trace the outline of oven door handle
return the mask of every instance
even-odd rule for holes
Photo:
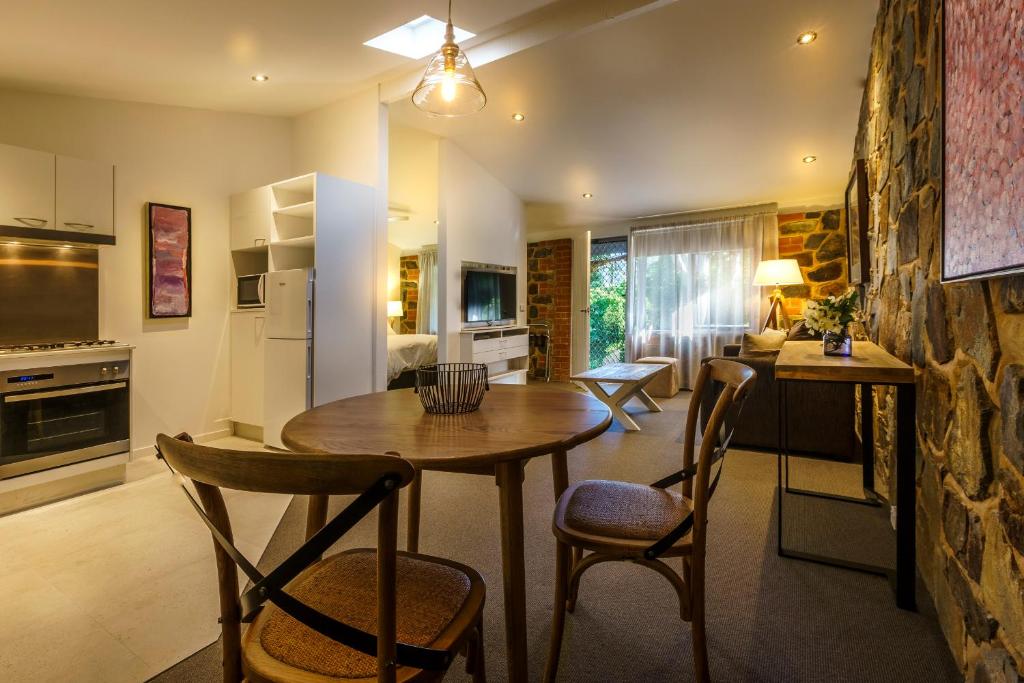
[[[21,402],[33,400],[53,398],[109,391],[127,388],[127,382],[117,382],[100,385],[29,393],[8,395],[4,397],[4,403],[10,403]]]

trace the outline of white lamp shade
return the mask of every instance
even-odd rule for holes
[[[754,285],[763,286],[771,286],[803,284],[803,279],[798,262],[794,259],[779,259],[777,260],[764,260],[759,263],[755,274]]]
[[[387,317],[401,317],[403,314],[403,308],[401,300],[395,300],[393,301],[388,301],[387,308]]]

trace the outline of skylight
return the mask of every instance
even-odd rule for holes
[[[444,41],[446,24],[428,15],[424,15],[403,25],[365,42],[365,45],[413,59],[419,59],[436,51]],[[476,36],[475,34],[455,26],[454,31],[456,43]]]

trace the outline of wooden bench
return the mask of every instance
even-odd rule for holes
[[[626,402],[635,397],[639,399],[651,412],[662,412],[661,408],[643,388],[667,367],[663,364],[615,363],[574,375],[570,379],[583,385],[599,400],[609,407],[612,414],[627,431],[640,431],[640,427],[635,422],[623,409]],[[609,393],[605,388],[605,384],[619,385],[613,392]]]

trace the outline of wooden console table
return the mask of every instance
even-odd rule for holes
[[[775,377],[779,387],[778,534],[778,552],[780,556],[807,560],[889,576],[893,580],[897,606],[906,609],[915,610],[916,544],[916,486],[915,467],[916,451],[915,418],[916,404],[914,369],[869,341],[853,342],[853,356],[845,357],[823,355],[821,341],[789,341],[783,347],[775,363]],[[786,550],[783,546],[783,498],[788,494],[812,496],[859,504],[878,505],[879,496],[874,488],[873,385],[896,385],[897,438],[896,443],[896,564],[895,574],[883,567],[860,564],[801,552]],[[868,498],[860,499],[790,488],[788,480],[788,435],[786,431],[786,384],[792,381],[832,382],[861,384],[861,429],[863,449],[863,487]],[[786,460],[786,479],[783,483],[783,460]]]

